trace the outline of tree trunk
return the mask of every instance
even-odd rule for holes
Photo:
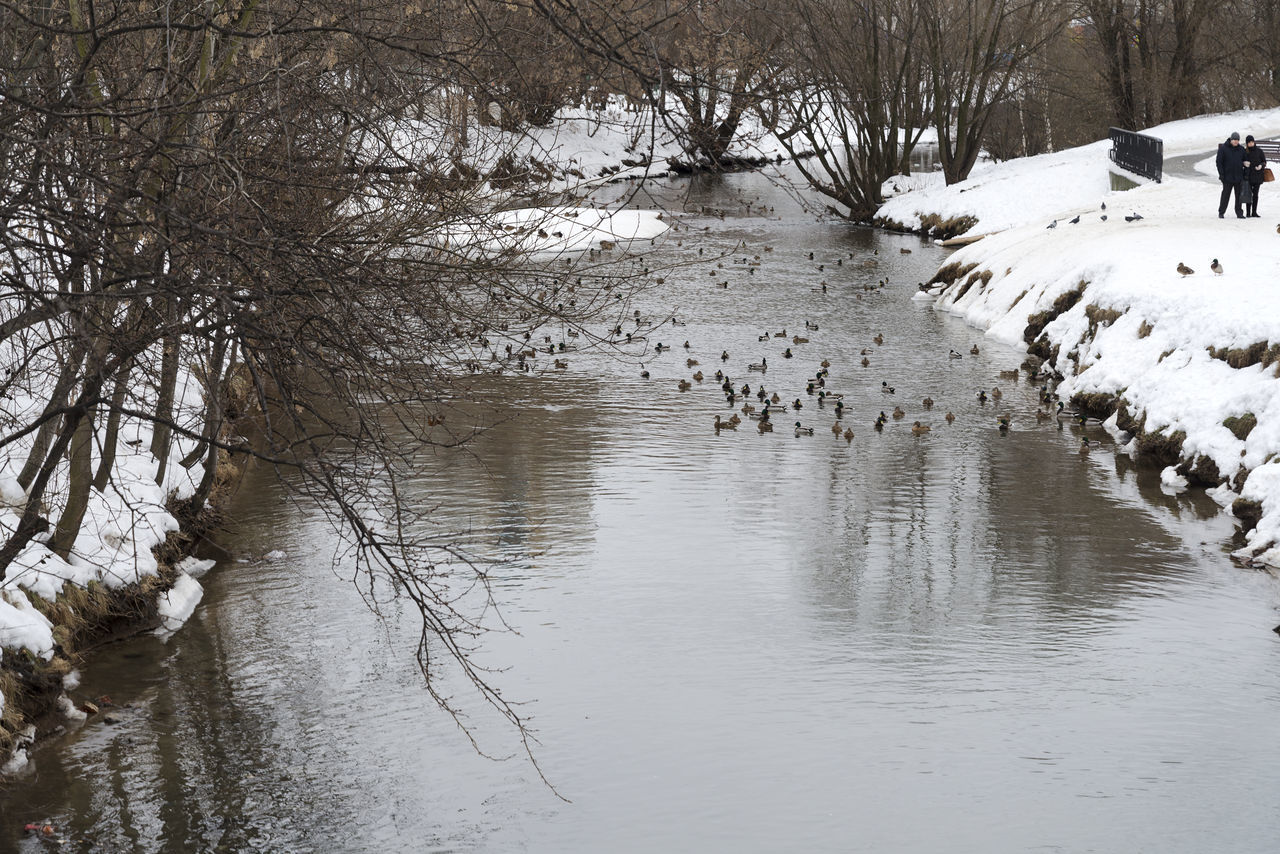
[[[86,511],[93,479],[91,456],[93,433],[93,419],[91,408],[79,418],[70,443],[70,462],[69,485],[67,502],[57,524],[54,534],[49,543],[49,549],[66,561],[78,535]]]
[[[74,385],[86,352],[85,347],[75,346],[61,370],[48,403],[41,415],[42,423],[37,433],[34,444],[17,478],[19,485],[25,490],[29,490],[33,481],[46,459],[50,444],[61,420],[55,413],[63,406],[71,389]]]
[[[151,451],[158,462],[155,482],[159,485],[163,485],[168,462],[172,433],[169,424],[173,417],[173,409],[179,365],[180,340],[178,333],[174,332],[165,337],[163,348],[161,371],[153,428]],[[172,323],[174,316],[172,304],[169,310],[169,318]]]
[[[94,488],[100,492],[104,491],[110,480],[116,454],[119,429],[131,366],[126,365],[118,376],[113,390],[105,433],[102,442],[102,456],[93,484]]]

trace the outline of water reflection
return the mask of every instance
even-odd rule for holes
[[[1034,389],[1006,384],[1002,402],[980,406],[974,394],[1022,357],[994,346],[956,361],[979,337],[961,323],[906,299],[942,256],[917,240],[802,218],[783,191],[750,175],[667,189],[692,215],[651,260],[705,250],[704,265],[677,272],[633,307],[655,316],[674,303],[689,325],[659,331],[677,348],[660,356],[638,341],[629,358],[576,351],[568,371],[478,381],[473,419],[494,425],[467,450],[424,458],[410,494],[439,509],[432,523],[500,556],[498,600],[517,634],[490,637],[483,652],[508,697],[531,700],[543,768],[572,804],[555,799],[525,762],[484,760],[429,702],[411,662],[415,624],[392,603],[379,623],[333,564],[331,531],[310,509],[288,505],[266,478],[251,484],[226,545],[237,558],[285,550],[283,562],[226,562],[206,578],[207,600],[189,626],[166,645],[144,638],[98,656],[83,689],[134,703],[117,728],[96,724],[37,753],[38,776],[6,793],[6,816],[55,818],[80,850],[159,851],[697,851],[1270,850],[1279,746],[1275,581],[1230,567],[1220,550],[1231,524],[1196,498],[1164,496],[1155,475],[1104,452],[1079,455],[1079,427],[1037,423]],[[713,373],[726,349],[733,379],[801,400],[814,437],[712,432],[711,417],[731,411],[711,383],[677,391],[692,356]],[[829,433],[835,415],[803,390],[822,358],[832,362],[828,387],[843,394],[852,443]],[[491,753],[518,754],[509,733],[479,713],[471,723]],[[789,361],[763,330],[804,330],[806,320],[820,327]],[[905,409],[881,434],[871,428],[877,411]],[[764,354],[771,368],[763,378],[743,369]],[[934,424],[926,437],[905,429],[916,418]],[[762,256],[754,275],[732,258]],[[1007,435],[995,429],[997,413],[1015,418]]]

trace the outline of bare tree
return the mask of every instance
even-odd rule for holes
[[[464,442],[472,429],[441,429],[442,414],[461,377],[476,371],[515,368],[532,358],[523,342],[545,324],[617,323],[635,284],[601,268],[530,258],[526,243],[542,226],[535,217],[513,223],[484,177],[459,169],[451,150],[460,115],[438,106],[472,78],[454,38],[440,26],[458,11],[448,0],[391,7],[359,0],[330,3],[170,2],[159,19],[149,6],[6,4],[0,56],[0,148],[9,167],[0,179],[0,343],[11,366],[1,379],[0,452],[25,452],[19,524],[0,541],[0,580],[28,543],[54,529],[48,545],[63,554],[73,548],[92,489],[110,489],[121,420],[150,425],[157,482],[167,482],[171,458],[205,470],[184,510],[198,513],[227,459],[251,457],[290,472],[289,483],[325,507],[342,531],[364,593],[388,588],[416,604],[422,627],[419,661],[432,694],[450,713],[459,711],[438,689],[438,668],[453,666],[527,739],[524,718],[470,658],[490,602],[484,557],[428,531],[419,509],[396,500],[400,481],[423,448]],[[203,406],[183,405],[176,391],[179,375],[194,375],[205,389]],[[94,471],[91,449],[104,448]]]
[[[778,115],[778,134],[809,184],[846,210],[841,212],[854,219],[869,219],[882,201],[882,185],[891,175],[909,172],[909,156],[927,124],[928,91],[918,55],[923,26],[915,0],[798,0],[793,11],[776,23],[788,34],[787,49],[777,60],[786,64],[778,76],[789,84],[779,88],[774,105]]]

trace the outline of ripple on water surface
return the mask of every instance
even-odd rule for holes
[[[467,709],[482,746],[509,761],[483,760],[422,689],[412,657],[419,627],[403,603],[384,603],[385,623],[364,609],[325,523],[266,483],[239,508],[231,549],[250,557],[279,547],[288,557],[274,562],[226,563],[205,578],[207,598],[191,624],[166,645],[143,641],[138,658],[94,660],[84,689],[129,696],[141,712],[118,730],[99,726],[39,751],[39,778],[6,794],[12,814],[54,817],[82,847],[110,850],[577,851],[778,851],[1271,850],[1280,735],[1274,579],[1232,568],[1218,549],[1230,527],[1192,498],[1163,496],[1156,475],[1102,453],[1078,454],[1080,427],[1037,422],[1035,389],[996,378],[1023,355],[985,342],[962,323],[908,299],[943,254],[913,238],[813,222],[786,208],[785,220],[691,217],[645,263],[707,253],[626,311],[658,316],[672,306],[687,326],[664,326],[630,356],[572,352],[565,372],[477,381],[477,418],[493,425],[466,453],[425,457],[405,496],[438,509],[431,532],[506,558],[493,570],[497,601],[518,635],[487,636],[479,654],[508,698],[530,699],[542,769],[572,804],[553,798],[510,735],[455,677],[440,686]],[[733,412],[711,377],[718,368],[755,390],[761,385],[803,408],[778,414],[775,434],[759,435],[752,421],[716,436],[711,419]],[[732,208],[741,192],[784,211],[786,195],[757,176],[734,176],[717,185],[679,185],[680,204]],[[852,443],[831,435],[834,412],[804,390],[823,358],[832,362],[826,388],[843,396]],[[875,432],[875,416],[897,405],[905,415]],[[679,392],[695,357],[707,378]],[[976,392],[999,384],[1003,398],[980,405]],[[812,339],[799,346],[771,335],[783,329]],[[816,434],[796,439],[787,425],[798,418]],[[755,274],[732,259],[761,254]],[[933,425],[926,437],[909,432],[915,419]],[[1014,417],[1008,434],[996,430],[997,414]],[[745,370],[764,356],[767,374]]]

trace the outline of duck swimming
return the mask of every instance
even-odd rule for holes
[[[954,422],[955,418],[954,414],[948,411],[945,416],[945,420],[949,423]]]
[[[934,402],[931,397],[927,397],[923,399],[922,404],[924,408],[928,409],[932,408]]]
[[[738,424],[731,421],[723,421],[718,413],[715,417],[714,428],[717,432],[724,429],[732,430],[736,430]]]
[[[900,408],[902,407],[895,407],[892,414],[895,419],[902,419],[905,415],[905,411]]]
[[[804,436],[812,436],[815,430],[811,427],[803,427],[798,420],[795,424],[795,434],[797,437]]]
[[[895,392],[894,387],[888,385],[887,381],[882,381],[881,392],[887,394],[894,394]]]
[[[931,430],[930,426],[922,424],[921,422],[917,420],[913,424],[911,429],[914,435],[923,435]]]
[[[846,442],[851,442],[854,437],[853,432],[851,428],[848,428],[844,431],[843,436]]]
[[[767,359],[763,357],[760,363],[752,363],[747,366],[749,371],[763,372],[767,371]]]

